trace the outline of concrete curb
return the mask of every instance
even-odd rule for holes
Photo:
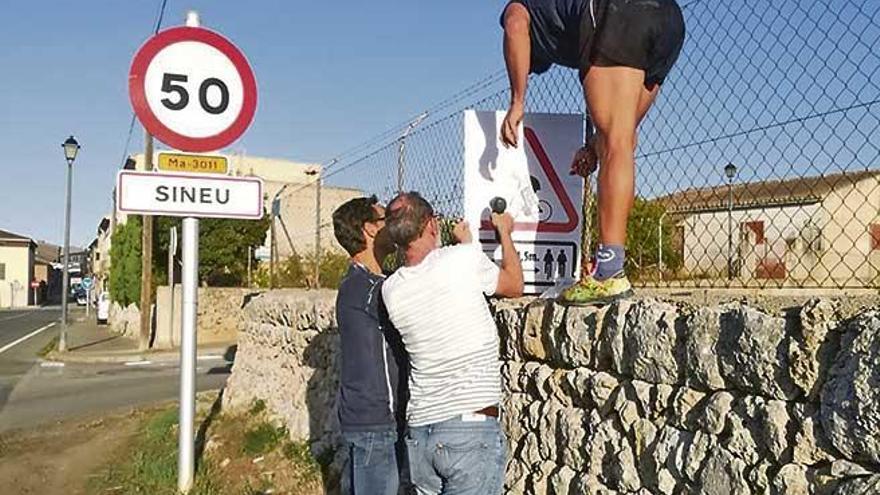
[[[74,352],[68,352],[63,354],[53,351],[44,358],[39,360],[40,363],[100,364],[119,364],[146,361],[153,363],[162,363],[175,362],[179,360],[179,349],[169,351],[120,351],[104,354],[78,354]],[[237,345],[233,343],[220,347],[207,347],[198,349],[198,360],[205,360],[211,358],[224,359],[230,347]]]

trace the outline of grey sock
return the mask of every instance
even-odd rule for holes
[[[625,250],[623,246],[617,245],[600,245],[596,254],[596,268],[594,278],[601,281],[613,277],[623,270],[625,258]]]

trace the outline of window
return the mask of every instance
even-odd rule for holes
[[[755,237],[755,244],[760,245],[764,244],[765,240],[764,221],[748,221],[750,222],[745,222],[745,226],[753,232]]]
[[[1,281],[5,280],[6,274],[6,267],[5,263],[0,263],[0,281]]]
[[[871,250],[880,250],[880,224],[871,224],[869,227],[869,231],[871,239]]]

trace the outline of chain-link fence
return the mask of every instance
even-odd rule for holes
[[[749,2],[694,0],[682,3],[688,34],[681,56],[641,129],[637,160],[637,201],[630,223],[628,244],[629,274],[641,285],[723,287],[877,287],[880,280],[880,2],[873,0],[789,0]],[[409,122],[343,155],[324,169],[324,183],[359,189],[388,201],[400,188],[421,191],[443,214],[463,214],[463,109],[506,110],[509,99],[506,74],[501,70]],[[558,68],[530,80],[527,112],[584,113],[583,92],[575,71]]]

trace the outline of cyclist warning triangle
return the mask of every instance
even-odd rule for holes
[[[489,205],[493,198],[502,197],[516,222],[513,237],[523,263],[527,293],[537,294],[561,280],[578,277],[583,196],[583,179],[569,174],[571,159],[583,143],[584,119],[582,115],[560,114],[526,114],[517,148],[504,148],[499,139],[504,112],[465,111],[464,116],[465,165],[464,178],[464,211],[475,239],[480,239],[486,252],[492,257],[498,251],[493,229],[488,221],[490,213]]]

